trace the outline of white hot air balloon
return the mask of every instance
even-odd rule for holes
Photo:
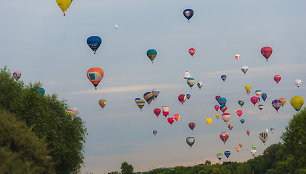
[[[114,28],[117,29],[119,28],[119,25],[115,24],[117,25],[114,25]]]
[[[296,86],[299,87],[300,87],[300,85],[302,82],[302,80],[300,79],[296,79],[295,82]]]
[[[256,154],[256,150],[251,150],[251,153],[254,157]]]
[[[192,78],[191,77],[191,76],[189,72],[187,70],[184,75],[184,79]]]

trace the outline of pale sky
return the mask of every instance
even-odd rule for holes
[[[71,107],[77,107],[88,131],[85,147],[85,162],[82,172],[106,173],[110,171],[119,170],[122,162],[126,161],[134,166],[135,171],[146,171],[159,167],[171,167],[179,165],[193,165],[209,160],[217,162],[216,154],[229,149],[232,153],[228,160],[244,161],[253,157],[250,153],[252,143],[257,145],[257,154],[261,154],[268,145],[278,142],[295,110],[290,105],[291,96],[299,95],[306,98],[305,86],[306,66],[305,52],[306,38],[306,1],[266,0],[249,1],[241,0],[188,0],[153,0],[113,0],[109,1],[97,0],[84,1],[74,0],[64,16],[54,0],[2,0],[0,8],[1,31],[0,52],[1,68],[5,65],[13,72],[19,70],[22,74],[21,80],[27,83],[40,81],[48,94],[57,94],[61,100],[66,100]],[[216,94],[227,98],[228,113],[232,115],[230,122],[235,126],[230,132],[221,117],[217,121],[215,114]],[[144,93],[155,88],[161,89],[159,97],[140,111],[133,100],[138,97],[143,98]],[[92,67],[101,67],[105,74],[96,92],[86,76],[86,70]],[[155,107],[170,106],[170,117],[179,112],[182,118],[171,126],[162,115],[157,119],[153,112]],[[250,98],[258,88],[269,95],[262,111],[250,102]],[[86,39],[93,35],[99,35],[102,39],[102,43],[95,56],[86,43]],[[195,85],[191,90],[183,77],[187,69],[197,81],[203,81],[203,86],[200,91]],[[272,100],[283,97],[287,99],[286,105],[277,113],[271,105]],[[275,128],[275,134],[270,133],[266,146],[259,140],[258,134],[271,127]],[[240,98],[246,102],[242,109],[244,113],[241,117],[247,120],[243,126],[235,112],[240,108],[237,102]],[[265,46],[272,46],[273,52],[267,63],[259,50]],[[146,51],[152,48],[156,49],[158,53],[153,65],[146,55]],[[183,10],[188,8],[194,9],[194,15],[189,23],[183,15]],[[182,106],[177,99],[178,95],[190,93],[192,97]],[[230,136],[225,146],[218,135],[224,131],[228,132]],[[194,136],[196,141],[191,149],[184,140],[189,136]],[[104,98],[108,103],[103,110],[98,104],[98,100]],[[299,89],[293,83],[298,77],[304,81]],[[283,78],[277,86],[273,78],[277,73]],[[246,84],[251,84],[251,95],[247,95],[244,88]],[[188,122],[196,122],[196,128],[192,132],[188,127]],[[244,64],[250,68],[244,76],[240,69]],[[188,48],[197,49],[193,58],[188,53]],[[241,141],[244,145],[239,153],[234,150]],[[208,127],[205,118],[213,118],[212,124]],[[227,79],[224,83],[220,77],[223,73],[227,75]],[[234,57],[235,53],[242,55],[238,62]],[[246,128],[251,130],[250,136],[245,135]],[[113,28],[114,24],[120,25],[118,31]],[[158,132],[156,137],[152,132],[155,128]]]

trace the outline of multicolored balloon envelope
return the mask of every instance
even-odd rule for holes
[[[256,150],[257,146],[256,145],[252,145],[252,149],[255,150]]]
[[[261,96],[261,97],[265,102],[267,98],[267,94],[266,93],[262,93]]]
[[[189,72],[187,70],[184,75],[184,79],[188,79],[192,77],[191,76]]]
[[[186,94],[187,99],[190,99],[191,95],[192,94]]]
[[[162,109],[163,114],[165,117],[169,115],[169,106],[163,106]]]
[[[264,105],[260,104],[259,106],[258,104],[258,107],[261,111],[264,107]]]
[[[187,80],[187,84],[192,88],[195,83],[195,79],[193,78],[188,78]]]
[[[88,46],[94,51],[94,54],[96,54],[96,52],[100,46],[102,42],[102,39],[98,36],[92,36],[88,38],[87,41]]]
[[[227,109],[227,106],[225,104],[220,106],[220,110],[224,113]]]
[[[231,155],[231,152],[229,151],[225,151],[224,154],[227,158]]]
[[[287,99],[283,98],[278,99],[281,101],[282,107],[285,105],[286,101],[286,100]]]
[[[260,97],[261,93],[262,93],[261,90],[256,90],[255,93],[257,96],[258,97]]]
[[[222,98],[224,97],[218,99],[218,103],[221,105],[219,106],[224,105],[225,105],[227,100],[225,99],[227,98]]]
[[[235,57],[238,61],[240,59],[240,55],[238,54],[236,54]]]
[[[97,91],[97,87],[100,82],[102,79],[104,75],[104,73],[102,69],[98,67],[96,67],[88,69],[87,73],[87,77],[89,80],[94,86]]]
[[[45,94],[45,92],[44,88],[39,88],[38,91],[39,94]]]
[[[145,102],[145,101],[139,98],[136,98],[135,101],[140,110],[142,111],[143,106],[144,108]]]
[[[180,94],[178,97],[179,103],[180,101],[183,106],[184,102],[188,99],[187,98],[185,94]]]
[[[195,12],[191,9],[186,9],[183,11],[183,15],[189,20],[191,19],[194,13]]]
[[[266,58],[266,60],[267,62],[270,56],[271,56],[272,52],[273,51],[271,47],[263,47],[261,50],[262,55]]]
[[[180,114],[174,114],[174,118],[176,122],[177,121],[180,119]]]
[[[274,133],[275,129],[274,128],[270,128],[271,133]]]
[[[144,98],[148,104],[150,104],[154,98],[154,96],[152,92],[147,92],[144,94]]]
[[[228,113],[223,113],[222,115],[222,119],[225,120],[223,121],[227,123],[230,119],[231,115]]]
[[[217,112],[219,109],[219,105],[215,105],[214,107]]]
[[[156,137],[157,134],[157,130],[154,130],[153,133]]]
[[[231,131],[233,127],[233,125],[232,124],[228,124],[228,127]]]
[[[304,99],[300,96],[295,96],[291,98],[290,102],[293,108],[297,111],[299,111],[302,107],[304,103]]]
[[[256,150],[251,150],[251,153],[254,157],[256,154]]]
[[[191,147],[195,142],[195,138],[193,137],[187,137],[186,139],[186,143]]]
[[[229,134],[227,132],[223,132],[220,134],[220,138],[224,143],[224,145],[229,137]]]
[[[197,84],[198,88],[201,89],[203,85],[203,84],[200,80]]]
[[[17,82],[20,78],[21,76],[21,73],[16,71],[16,72],[13,73],[13,76]]]
[[[221,160],[223,156],[223,154],[222,153],[218,153],[217,156],[218,159]]]
[[[235,148],[237,152],[240,152],[241,148],[239,146]]]
[[[272,105],[275,109],[277,112],[279,109],[282,105],[281,101],[278,99],[272,101]]]
[[[240,122],[243,124],[245,121],[245,119],[241,119]]]
[[[226,80],[227,76],[225,75],[221,75],[221,78],[224,82]]]
[[[152,93],[154,96],[154,100],[157,98],[160,93],[160,90],[158,89],[154,89],[153,88]]]
[[[268,137],[268,133],[264,132],[262,133],[260,133],[259,136],[260,140],[265,144],[266,140],[267,142]]]
[[[248,66],[243,66],[241,69],[241,70],[245,75],[248,70]]]
[[[157,51],[154,49],[150,49],[147,51],[147,55],[148,57],[152,62],[152,64],[157,55]]]
[[[244,105],[244,101],[243,100],[239,100],[238,103],[241,107]]]
[[[99,102],[99,104],[103,109],[107,103],[108,102],[104,99],[100,99]]]
[[[72,1],[73,0],[56,0],[56,2],[63,12],[65,17],[65,12],[69,7]]]

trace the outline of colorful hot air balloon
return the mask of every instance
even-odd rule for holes
[[[163,114],[165,117],[169,115],[169,107],[167,106],[163,106],[162,109]]]
[[[277,84],[280,82],[281,78],[281,76],[280,75],[276,75],[275,74],[274,79]]]
[[[253,97],[252,96],[250,100],[254,105],[255,107],[255,105],[258,101],[258,97],[254,96]]]
[[[102,42],[102,39],[98,36],[92,36],[88,38],[87,41],[88,46],[94,51],[94,54],[96,54],[96,52],[100,46]]]
[[[228,127],[231,131],[233,127],[233,125],[232,124],[228,124]]]
[[[160,115],[161,111],[161,109],[157,108],[154,109],[154,114],[158,117]]]
[[[217,156],[218,159],[221,160],[223,156],[223,154],[222,153],[218,153]]]
[[[243,111],[241,110],[237,110],[236,112],[239,117],[243,114]]]
[[[147,92],[144,94],[144,98],[148,104],[150,104],[154,98],[154,96],[152,92]]]
[[[267,98],[267,94],[266,93],[262,93],[261,96],[261,97],[265,102]]]
[[[251,150],[251,153],[254,157],[256,154],[256,150]]]
[[[218,103],[218,100],[222,97],[220,96],[216,96],[215,98],[217,101]]]
[[[188,125],[191,130],[193,131],[194,127],[195,129],[196,124],[194,122],[190,122]]]
[[[259,98],[261,95],[261,90],[256,90],[255,93]]]
[[[286,101],[286,99],[285,98],[281,98],[279,99],[281,102],[282,107],[285,105]]]
[[[250,94],[250,91],[251,87],[248,83],[246,86],[245,84],[245,88],[248,95]]]
[[[226,105],[222,105],[221,104],[220,109],[223,113],[227,110],[227,106]]]
[[[192,17],[194,13],[195,12],[191,9],[186,9],[183,11],[183,15],[188,19],[188,22]]]
[[[157,134],[157,130],[154,130],[153,133],[156,137]]]
[[[45,94],[45,92],[44,88],[39,88],[38,91],[39,94]]]
[[[100,99],[99,102],[98,102],[101,107],[104,108],[107,103],[108,102],[104,99]]]
[[[145,101],[139,98],[136,98],[135,101],[140,110],[142,110],[143,106],[144,108],[145,102]]]
[[[237,152],[240,152],[241,148],[239,146],[235,148]]]
[[[216,114],[216,118],[218,119],[220,115],[218,114]]]
[[[227,76],[225,75],[221,75],[221,78],[224,82],[226,80]]]
[[[16,72],[13,73],[13,76],[17,82],[20,78],[21,76],[21,73],[16,71]]]
[[[71,117],[74,116],[74,112],[71,110],[67,110],[66,113],[66,115]]]
[[[229,134],[227,132],[223,132],[220,134],[220,138],[224,143],[224,145],[229,137]]]
[[[174,120],[174,118],[170,117],[167,119],[171,126],[173,124]]]
[[[74,107],[76,108],[72,108],[72,110],[74,114],[75,117],[78,112],[78,108]]]
[[[214,107],[217,112],[219,109],[219,105],[215,105]]]
[[[203,84],[200,80],[197,84],[198,88],[201,89],[203,85]]]
[[[102,79],[104,75],[104,73],[102,69],[98,67],[96,67],[88,69],[87,73],[87,77],[92,84],[94,85],[95,89],[96,91],[97,89],[97,87],[100,82]]]
[[[174,118],[177,122],[179,120],[180,116],[180,114],[174,114]]]
[[[268,137],[268,133],[264,132],[262,133],[260,133],[259,136],[260,140],[265,144],[266,140],[267,142]]]
[[[188,78],[187,80],[187,84],[192,88],[195,83],[195,79],[193,78]]]
[[[299,111],[302,107],[304,103],[304,99],[300,96],[295,96],[291,98],[290,102],[293,108],[297,111]]]
[[[189,72],[187,70],[184,75],[184,79],[188,79],[192,77],[191,76]]]
[[[229,151],[225,151],[224,154],[227,158],[231,155],[231,152]]]
[[[244,105],[244,101],[243,100],[239,100],[238,103],[241,107]]]
[[[219,106],[224,105],[225,105],[227,100],[225,99],[227,98],[222,98],[224,97],[218,99],[218,103],[221,105]]]
[[[246,132],[248,136],[250,134],[250,130],[248,130]]]
[[[210,125],[212,121],[212,119],[211,118],[207,118],[206,121],[207,124]]]
[[[302,82],[302,80],[300,79],[296,79],[295,82],[296,86],[299,87],[300,87],[300,85]]]
[[[252,149],[255,150],[256,150],[257,146],[256,145],[252,145]]]
[[[195,142],[195,138],[193,137],[187,137],[186,139],[186,143],[191,147]]]
[[[248,70],[248,66],[243,66],[241,69],[241,70],[245,75]]]
[[[196,50],[194,48],[190,48],[188,51],[191,56],[193,56],[194,55]]]
[[[238,61],[240,59],[240,55],[238,54],[236,54],[235,57]]]
[[[65,16],[65,12],[69,7],[72,1],[70,0],[56,0],[56,2],[63,12],[64,14],[63,15]]]
[[[152,92],[153,96],[154,94],[154,99],[156,99],[160,93],[160,90],[158,89],[153,89]]]
[[[148,57],[152,62],[152,64],[157,55],[157,51],[154,49],[150,49],[147,51],[147,55]]]
[[[223,115],[222,113],[222,119],[225,120],[223,121],[227,123],[230,119],[231,115],[228,113],[224,113]]]
[[[269,58],[272,53],[272,48],[270,47],[263,47],[261,50],[262,55],[266,58],[266,60],[267,62]]]
[[[277,112],[279,109],[282,105],[281,101],[277,99],[272,101],[272,105],[275,109]]]
[[[191,95],[192,94],[186,94],[187,99],[190,99]]]
[[[243,145],[243,143],[239,143],[239,147],[242,147]]]
[[[243,124],[245,121],[245,119],[241,119],[240,122]]]
[[[183,106],[184,102],[188,99],[187,98],[185,94],[180,94],[178,97],[179,103],[180,101]]]
[[[259,106],[258,104],[258,107],[261,111],[264,107],[264,105],[260,104]]]
[[[271,133],[274,133],[275,129],[274,128],[270,128]]]

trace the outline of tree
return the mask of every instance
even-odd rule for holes
[[[44,139],[40,139],[33,133],[31,128],[27,127],[25,123],[20,121],[17,121],[14,115],[4,110],[0,110],[0,165],[0,169],[1,173],[26,173],[30,174],[41,173],[41,174],[54,173],[54,166],[52,162],[52,157],[48,155],[47,145]]]
[[[40,85],[39,83],[25,85],[22,81],[15,81],[8,70],[5,68],[0,71],[0,108],[6,109],[15,114],[17,118],[24,121],[35,133],[40,138],[44,138],[48,144],[48,149],[55,165],[56,172],[64,174],[68,173],[77,172],[83,162],[84,157],[83,154],[83,145],[85,141],[86,129],[83,124],[83,122],[75,118],[69,117],[65,114],[68,107],[64,101],[59,101],[56,95],[48,95],[40,94],[37,92]]]
[[[252,174],[251,168],[250,167],[248,163],[244,162],[245,163],[241,163],[238,167],[237,170],[237,174]]]
[[[121,173],[124,174],[132,174],[133,172],[133,166],[127,163],[128,162],[123,162],[121,165]]]
[[[205,165],[211,165],[211,161],[207,160],[205,161]]]

